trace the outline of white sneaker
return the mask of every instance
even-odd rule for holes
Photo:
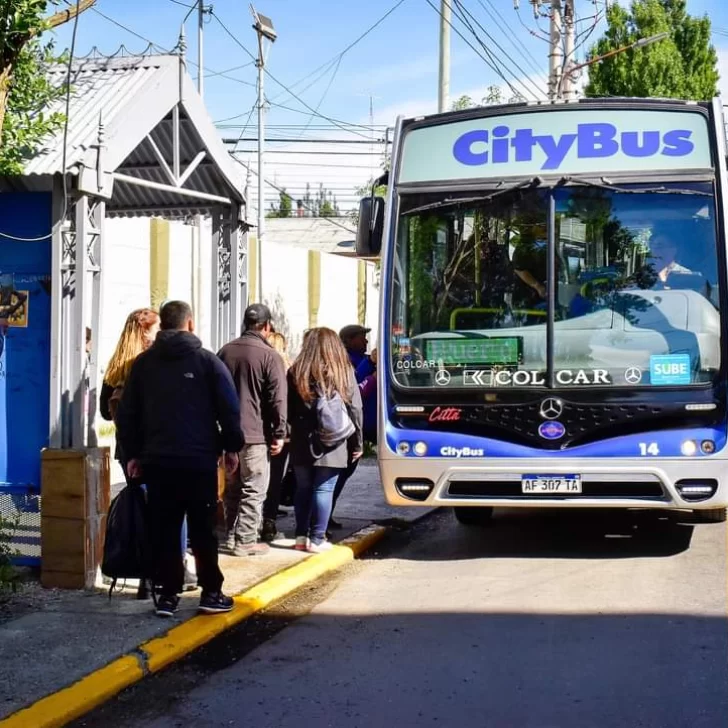
[[[319,553],[324,553],[331,550],[333,547],[333,543],[326,541],[324,541],[319,544],[315,544],[310,542],[307,548],[307,552],[316,554]]]
[[[294,550],[301,551],[309,551],[309,542],[307,536],[298,536],[295,541]]]

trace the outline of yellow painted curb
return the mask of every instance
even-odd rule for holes
[[[147,674],[156,672],[185,656],[228,629],[325,574],[336,570],[360,555],[380,540],[388,530],[384,527],[370,526],[338,544],[330,551],[312,556],[272,576],[235,598],[235,608],[229,614],[196,616],[173,628],[164,635],[141,644],[134,653],[117,659],[70,686],[48,696],[0,721],[0,728],[58,728],[83,715],[141,679]]]
[[[141,665],[141,658],[126,655],[81,679],[79,682],[48,696],[0,721],[0,725],[4,728],[58,728],[83,715],[112,697],[125,688],[142,679],[144,675]]]

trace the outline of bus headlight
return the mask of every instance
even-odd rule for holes
[[[710,440],[703,440],[700,447],[703,453],[708,454],[714,454],[716,447],[714,441]]]
[[[420,441],[414,445],[413,450],[416,455],[421,457],[427,455],[427,446],[425,442]]]
[[[400,442],[397,446],[397,450],[400,455],[407,455],[410,451],[410,444],[407,442]]]
[[[691,440],[687,440],[682,443],[681,447],[681,451],[683,455],[688,457],[696,455],[698,451],[698,446],[696,442]]]

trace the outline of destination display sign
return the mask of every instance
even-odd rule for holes
[[[452,365],[483,364],[514,366],[520,363],[522,359],[522,339],[518,337],[484,337],[475,339],[455,338],[427,339],[425,343],[425,352],[427,360],[439,362],[447,366]]]
[[[707,119],[696,109],[682,111],[666,110],[606,109],[600,110],[575,108],[570,110],[530,112],[462,121],[414,129],[405,134],[398,183],[543,175],[548,173],[571,174],[659,171],[712,168]]]

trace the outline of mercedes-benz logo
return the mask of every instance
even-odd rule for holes
[[[640,383],[642,379],[643,374],[641,369],[633,366],[626,369],[624,375],[625,380],[627,383],[635,385]]]
[[[449,384],[451,380],[451,375],[447,370],[441,369],[436,372],[435,377],[435,383],[441,386],[445,386]]]
[[[539,413],[545,419],[550,420],[554,420],[561,416],[564,408],[563,403],[561,400],[554,398],[550,398],[542,401]]]

